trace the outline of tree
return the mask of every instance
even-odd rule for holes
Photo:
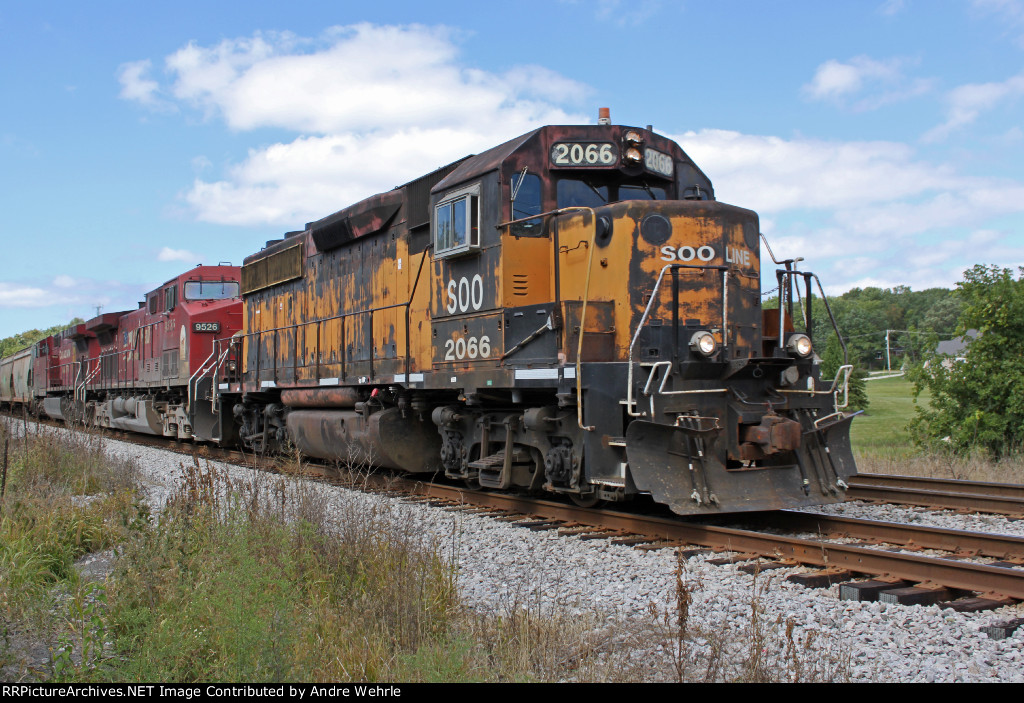
[[[962,307],[956,333],[963,336],[967,329],[977,329],[980,335],[969,340],[962,362],[940,357],[933,352],[925,365],[916,368],[913,374],[916,396],[927,389],[931,396],[930,407],[918,406],[918,416],[911,424],[912,434],[921,443],[940,443],[959,453],[979,447],[998,457],[1024,443],[1024,292],[1024,268],[1019,269],[1017,279],[1010,268],[977,265],[965,272],[963,281],[957,284]]]

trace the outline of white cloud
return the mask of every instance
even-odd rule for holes
[[[948,136],[952,131],[974,122],[982,113],[992,110],[1001,102],[1024,95],[1024,70],[1002,82],[994,82],[962,85],[949,92],[946,97],[947,109],[947,118],[945,122],[928,131],[922,138],[926,142],[940,141]]]
[[[161,94],[237,130],[271,128],[292,131],[295,138],[251,148],[246,157],[210,176],[214,165],[206,156],[194,156],[195,181],[181,195],[199,221],[236,225],[275,224],[291,230],[374,193],[385,191],[470,153],[477,153],[544,124],[590,122],[572,109],[587,93],[586,86],[544,67],[519,65],[499,73],[479,70],[460,60],[455,31],[444,27],[359,25],[334,28],[313,39],[287,34],[258,34],[205,47],[190,43],[166,58],[166,85],[148,86],[148,65],[140,65],[130,80],[141,104]],[[675,137],[715,183],[718,199],[758,211],[778,256],[813,256],[812,269],[831,267],[840,285],[890,276],[894,282],[953,282],[952,266],[973,252],[1012,249],[999,241],[968,240],[969,245],[931,246],[954,233],[994,229],[991,218],[1024,211],[1024,187],[1016,182],[962,177],[950,164],[928,163],[906,144],[886,141],[845,142],[755,135],[708,129]],[[876,60],[863,56],[844,62],[825,62],[805,89],[808,97],[866,110],[928,89],[928,83],[904,76],[909,59]],[[165,247],[157,257],[162,261],[199,262],[198,254]],[[938,233],[921,246],[922,233]]]
[[[71,288],[75,287],[77,283],[74,278],[63,274],[57,276],[53,281],[53,285],[59,288]]]
[[[849,63],[842,63],[836,60],[830,60],[819,66],[812,81],[804,87],[807,94],[814,99],[829,99],[860,91],[866,79],[891,77],[894,69],[891,65],[876,61],[864,56],[853,58]]]
[[[182,261],[188,263],[197,263],[202,257],[187,250],[178,249],[174,249],[167,247],[163,247],[158,254],[157,259],[162,262]]]
[[[585,89],[579,84],[541,67],[517,67],[501,75],[460,66],[452,31],[444,27],[359,25],[333,28],[314,41],[287,35],[258,35],[248,38],[226,40],[210,48],[190,44],[166,58],[167,69],[174,79],[170,90],[176,98],[204,110],[209,115],[219,114],[232,129],[245,130],[263,127],[278,127],[309,134],[335,134],[340,132],[399,129],[417,125],[425,128],[471,126],[493,116],[504,122],[517,112],[526,120],[566,119],[565,113],[546,102],[555,93],[561,101],[580,98]]]
[[[807,267],[820,272],[833,293],[855,286],[907,284],[914,287],[951,286],[971,264],[982,262],[1014,262],[1024,258],[1024,247],[1012,243],[1020,237],[995,229],[989,224],[998,218],[1019,217],[1024,213],[1024,185],[1016,181],[962,176],[948,164],[935,164],[919,159],[909,146],[890,142],[837,142],[752,135],[718,130],[704,130],[675,137],[714,182],[717,199],[769,215],[762,225],[778,258],[808,257]]]
[[[158,82],[147,76],[152,67],[151,61],[147,59],[123,64],[118,68],[117,75],[121,88],[119,97],[126,100],[136,101],[153,110],[164,112],[173,110],[174,106],[159,97],[160,88]]]
[[[937,189],[949,188],[954,175],[950,167],[916,160],[912,149],[901,143],[880,141],[846,142],[805,139],[787,139],[771,136],[749,135],[731,131],[710,129],[681,134],[674,137],[712,179],[718,199],[743,205],[759,212],[770,213],[794,209],[816,208],[824,209],[893,201]]]
[[[291,227],[319,217],[362,198],[400,184],[468,154],[484,150],[544,124],[586,122],[586,118],[562,107],[579,101],[587,94],[586,86],[540,66],[517,65],[502,73],[487,72],[460,64],[454,31],[444,27],[359,25],[332,28],[314,40],[287,34],[263,34],[222,41],[212,48],[189,44],[165,59],[171,82],[164,92],[212,117],[221,117],[231,129],[282,128],[302,134],[294,140],[251,149],[244,161],[229,166],[221,180],[198,178],[183,196],[200,220],[228,224],[275,224]],[[197,170],[209,161],[201,156],[194,158]],[[153,92],[139,91],[143,104]]]
[[[596,18],[601,21],[612,22],[618,26],[638,26],[644,23],[652,17],[660,10],[662,3],[658,0],[632,0],[624,5],[621,0],[598,0]]]
[[[60,300],[55,300],[53,295],[41,288],[14,283],[0,282],[0,307],[8,308],[31,307],[45,307],[60,302]]]
[[[885,16],[893,16],[900,13],[905,9],[907,4],[906,0],[885,0],[879,8],[880,13]]]
[[[875,109],[889,103],[907,99],[928,92],[934,83],[926,79],[910,79],[904,76],[904,68],[911,63],[908,59],[896,58],[880,61],[863,55],[855,57],[844,63],[834,59],[819,65],[811,82],[803,86],[803,93],[808,99],[832,102],[859,111]],[[855,100],[855,96],[862,96]]]
[[[996,16],[1005,31],[1020,31],[1024,26],[1024,1],[1020,0],[971,0],[971,6],[982,13]],[[1016,42],[1019,46],[1024,47],[1024,35],[1017,35]]]

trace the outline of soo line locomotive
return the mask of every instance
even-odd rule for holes
[[[147,294],[137,310],[100,315],[0,361],[0,400],[53,418],[266,452],[299,450],[303,455],[444,476],[478,487],[562,493],[583,505],[647,495],[683,515],[785,508],[840,501],[855,467],[848,438],[851,414],[843,412],[848,365],[833,379],[820,379],[811,326],[813,300],[826,303],[818,278],[792,261],[776,262],[780,306],[762,310],[759,223],[755,212],[716,201],[711,182],[676,143],[647,129],[611,125],[604,110],[597,126],[547,126],[378,194],[268,243],[241,266],[198,266]]]

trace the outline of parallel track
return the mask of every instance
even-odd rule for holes
[[[867,500],[1008,515],[1016,517],[1024,517],[1024,485],[994,483],[875,474],[857,474],[851,480],[847,498],[851,500]]]

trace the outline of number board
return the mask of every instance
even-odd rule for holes
[[[670,178],[673,176],[674,166],[674,161],[670,155],[651,148],[646,148],[644,155],[644,163],[646,168],[650,170]]]
[[[552,145],[550,155],[551,166],[576,168],[581,167],[606,167],[615,166],[619,160],[619,154],[617,146],[610,142],[558,142]]]
[[[209,333],[220,333],[220,322],[193,322],[193,332],[198,333],[208,332]]]
[[[500,359],[503,352],[503,336],[499,324],[502,315],[498,313],[456,320],[437,320],[433,321],[434,338],[432,344],[433,365],[436,366],[461,362],[476,362]]]

